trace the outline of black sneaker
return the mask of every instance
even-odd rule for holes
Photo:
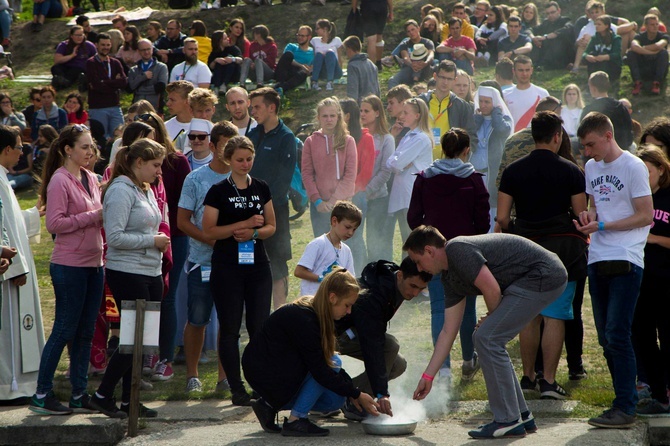
[[[83,393],[80,398],[76,399],[72,396],[69,403],[69,408],[74,410],[74,412],[81,413],[88,413],[99,412],[95,408],[90,405],[91,396],[87,393]]]
[[[367,413],[363,410],[358,410],[354,404],[348,399],[347,399],[341,409],[346,419],[353,421],[362,421],[367,418]]]
[[[667,403],[665,405],[654,399],[651,399],[638,405],[636,412],[638,416],[647,417],[670,417],[670,411]]]
[[[283,430],[276,423],[277,412],[262,398],[261,398],[251,403],[251,406],[263,430],[268,433],[279,433]]]
[[[124,419],[128,416],[126,412],[122,411],[117,407],[115,397],[104,398],[100,398],[96,395],[93,395],[90,400],[90,406],[109,417],[114,418]]]
[[[231,400],[233,405],[240,406],[251,406],[252,399],[250,395],[243,389],[238,390],[233,390]]]
[[[569,380],[575,381],[580,380],[587,378],[587,373],[583,366],[578,369],[569,371]]]
[[[629,428],[635,426],[635,416],[629,415],[617,408],[613,408],[605,411],[600,416],[589,419],[588,424],[596,427],[605,428],[612,428],[616,429]]]
[[[555,381],[551,385],[546,379],[538,379],[541,397],[541,399],[566,400],[567,396],[567,392]]]
[[[524,394],[531,394],[537,392],[539,388],[538,387],[538,382],[537,377],[534,381],[529,379],[529,377],[524,375],[520,381],[520,386]]]
[[[62,404],[55,395],[53,391],[49,391],[45,397],[40,399],[35,394],[30,400],[29,409],[34,412],[41,415],[68,415],[73,413],[73,410]]]
[[[290,423],[285,417],[281,433],[282,436],[297,437],[320,437],[329,435],[329,430],[320,427],[313,423],[307,418],[301,418]]]
[[[156,410],[148,408],[140,403],[139,412],[139,418],[155,418],[158,416],[158,412]],[[120,411],[124,413],[129,416],[130,408],[130,404],[125,404],[121,403]]]

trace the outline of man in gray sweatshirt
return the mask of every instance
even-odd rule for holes
[[[355,100],[360,103],[360,100],[371,94],[380,97],[380,89],[378,79],[378,71],[376,66],[373,62],[369,60],[367,54],[361,52],[361,40],[356,36],[349,36],[343,42],[344,49],[349,62],[347,66],[347,96]]]
[[[138,49],[140,53],[141,59],[137,64],[130,69],[128,76],[128,82],[130,90],[134,93],[133,102],[143,99],[149,101],[158,111],[162,106],[162,95],[167,84],[168,76],[168,70],[166,65],[153,57],[153,47],[151,42],[147,39],[141,39],[138,43]]]

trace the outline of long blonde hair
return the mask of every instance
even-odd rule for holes
[[[417,97],[413,97],[405,101],[405,104],[411,105],[419,115],[418,126],[420,130],[428,135],[432,139],[430,126],[429,119],[429,110],[425,102],[421,99]]]
[[[344,116],[339,101],[337,97],[328,97],[321,100],[317,106],[316,113],[316,119],[318,123],[320,111],[325,107],[335,107],[338,117],[337,123],[334,130],[334,150],[345,150],[346,142],[346,137],[349,133],[345,122],[344,121]]]
[[[314,296],[303,296],[291,304],[313,309],[317,316],[320,325],[321,343],[325,361],[331,368],[335,367],[332,358],[335,353],[336,344],[335,331],[335,327],[332,310],[332,305],[329,298],[331,293],[335,294],[338,303],[343,299],[349,297],[354,293],[358,294],[360,290],[358,283],[355,277],[344,268],[337,266],[323,280]]]

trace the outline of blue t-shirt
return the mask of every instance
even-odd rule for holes
[[[212,185],[216,184],[228,178],[231,173],[220,174],[214,171],[207,165],[206,165],[188,174],[184,181],[178,207],[192,211],[191,222],[201,230],[204,211],[204,200]],[[189,262],[207,266],[211,265],[211,260],[213,247],[192,238],[190,240]]]
[[[298,44],[294,43],[289,43],[285,48],[284,53],[289,52],[293,53],[295,62],[305,65],[312,65],[314,57],[314,49],[310,46],[306,51],[301,49]]]

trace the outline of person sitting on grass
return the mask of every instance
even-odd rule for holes
[[[337,30],[334,23],[326,19],[319,19],[316,23],[316,31],[317,37],[312,38],[310,42],[314,49],[314,57],[311,77],[312,89],[319,90],[318,80],[324,77],[327,79],[326,90],[333,91],[333,81],[342,77],[342,72],[341,63],[339,55],[342,50],[342,40],[336,36]]]
[[[249,341],[242,358],[242,364],[247,381],[261,397],[252,403],[252,407],[264,431],[270,433],[280,433],[284,436],[307,437],[328,435],[330,430],[319,427],[306,417],[310,411],[331,412],[340,408],[349,397],[357,409],[364,410],[374,416],[378,415],[380,406],[370,395],[355,388],[350,378],[341,366],[341,358],[336,354],[335,321],[349,314],[358,297],[360,289],[355,277],[344,268],[336,267],[323,280],[314,296],[305,296],[292,303],[283,306],[271,314],[259,332]],[[284,420],[282,429],[274,422],[278,410],[290,410],[292,414]]]
[[[273,78],[276,65],[278,51],[276,42],[270,35],[269,29],[264,25],[257,25],[252,30],[254,39],[251,43],[249,57],[245,57],[241,67],[240,84],[243,88],[251,68],[251,77],[256,83],[258,88],[262,88],[265,81]]]
[[[315,238],[308,244],[294,271],[294,275],[301,279],[301,295],[314,295],[323,279],[336,266],[341,266],[354,274],[354,263],[350,248],[342,242],[351,238],[360,224],[362,217],[361,210],[349,201],[338,201],[330,213],[330,231]]]
[[[95,55],[97,50],[94,44],[87,40],[83,27],[79,26],[73,26],[70,30],[69,38],[59,43],[54,54],[54,64],[51,68],[52,77],[52,85],[58,89],[66,88],[74,84],[79,83],[81,78],[85,78],[84,74],[86,69],[86,61]],[[81,84],[86,84],[82,80]]]

